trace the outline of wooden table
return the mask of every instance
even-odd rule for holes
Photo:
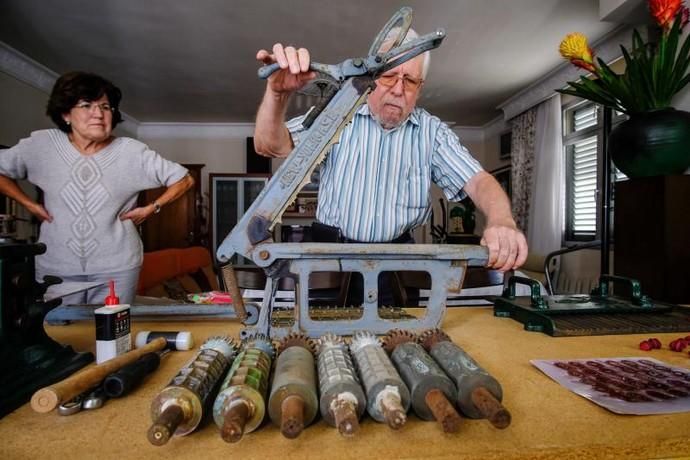
[[[493,317],[491,307],[450,309],[443,325],[450,336],[501,382],[504,390],[504,404],[512,412],[513,424],[505,430],[497,430],[484,420],[464,420],[459,433],[446,436],[434,422],[424,422],[411,415],[403,430],[395,432],[367,417],[362,422],[360,431],[355,438],[345,439],[319,419],[295,440],[287,440],[268,422],[235,445],[223,442],[214,423],[208,424],[187,437],[174,438],[164,447],[154,447],[147,442],[146,432],[150,424],[149,408],[152,399],[186,361],[193,356],[193,352],[174,352],[165,357],[160,369],[132,394],[124,399],[110,401],[101,409],[65,417],[56,413],[36,414],[27,404],[0,420],[0,459],[32,458],[195,458],[422,458],[596,458],[600,457],[669,458],[690,454],[690,413],[648,416],[626,416],[616,415],[561,387],[530,364],[529,359],[559,359],[605,357],[651,356],[673,365],[690,367],[689,355],[664,349],[647,353],[637,349],[638,342],[647,336],[612,336],[556,338],[523,330],[522,325],[512,320]],[[227,333],[237,336],[239,324],[225,322],[201,323],[133,324],[133,330],[187,329],[192,331],[198,345],[209,335]],[[78,323],[68,326],[47,328],[53,337],[80,350],[95,350],[94,329],[91,323]],[[659,334],[664,346],[681,334]]]

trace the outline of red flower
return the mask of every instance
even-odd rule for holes
[[[649,0],[649,8],[652,15],[655,19],[658,25],[665,29],[670,28],[677,14],[683,5],[683,0]]]

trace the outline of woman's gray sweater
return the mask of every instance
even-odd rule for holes
[[[54,129],[33,132],[30,137],[22,140],[15,146],[0,153],[0,174],[15,179],[26,179],[44,191],[44,206],[53,217],[53,222],[45,222],[41,224],[39,241],[47,245],[47,253],[37,257],[37,270],[44,274],[71,275],[107,273],[138,267],[142,262],[142,244],[136,227],[131,220],[120,221],[119,215],[136,207],[137,194],[142,190],[171,185],[180,180],[188,173],[185,167],[165,159],[139,141],[124,137],[115,138],[107,147],[92,155],[83,155],[73,146],[64,132]]]

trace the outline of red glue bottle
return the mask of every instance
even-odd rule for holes
[[[99,364],[131,350],[130,311],[130,305],[126,304],[120,304],[119,299],[115,292],[115,284],[113,280],[109,280],[109,294],[105,299],[105,306],[94,310],[96,326],[96,359]]]

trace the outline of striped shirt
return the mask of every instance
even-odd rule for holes
[[[345,237],[358,241],[388,242],[426,222],[431,214],[430,191],[432,181],[442,189],[449,200],[458,202],[465,197],[464,184],[482,168],[447,125],[421,108],[416,108],[401,126],[390,130],[383,129],[371,115],[367,104],[363,104],[354,115],[351,123],[343,129],[339,142],[333,145],[320,169],[319,197],[316,218],[322,223],[340,228]],[[303,116],[290,120],[287,124],[296,145],[305,132],[302,127]]]

